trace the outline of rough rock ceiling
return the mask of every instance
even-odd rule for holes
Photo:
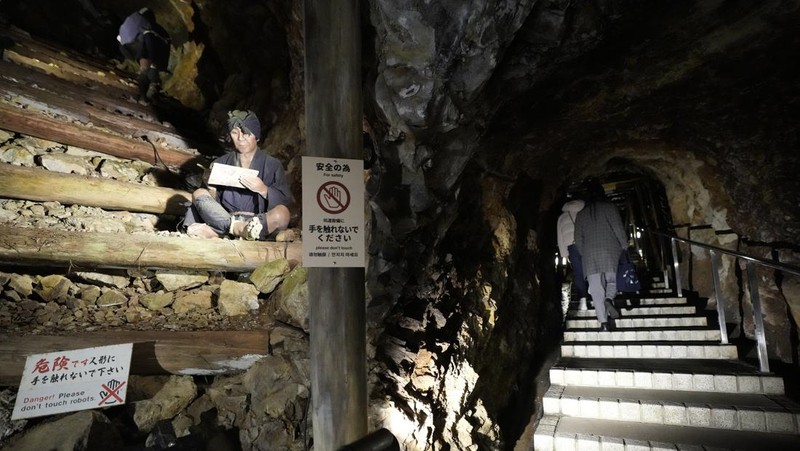
[[[558,173],[574,173],[587,168],[597,156],[630,147],[642,153],[676,149],[692,153],[717,168],[715,172],[738,205],[735,219],[746,233],[771,235],[771,239],[791,239],[797,235],[797,197],[771,193],[773,186],[781,186],[780,192],[797,193],[799,188],[792,174],[798,167],[796,119],[800,117],[799,88],[792,56],[800,45],[797,35],[790,31],[798,16],[797,2],[764,2],[756,6],[743,2],[672,2],[668,8],[653,7],[620,33],[577,60],[560,66],[551,79],[531,90],[496,116],[495,131],[506,130],[497,148],[510,147],[521,141],[526,148],[524,160],[535,166],[542,157],[552,158],[554,148],[564,157]],[[791,219],[780,217],[782,227],[768,232],[755,232],[764,225],[748,221],[756,207],[759,217],[776,217],[776,210],[788,213]],[[762,195],[780,203],[761,202]]]

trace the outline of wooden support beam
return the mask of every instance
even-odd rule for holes
[[[109,210],[120,210],[161,214],[182,215],[186,212],[185,202],[191,201],[191,194],[187,192],[168,188],[155,187],[95,177],[57,173],[38,168],[30,168],[0,163],[0,197],[46,202],[53,201],[68,205],[75,204],[103,208]]]
[[[273,242],[193,238],[186,236],[163,236],[144,234],[72,232],[37,228],[17,228],[0,223],[0,263],[19,265],[54,267],[66,267],[76,270],[88,270],[94,268],[133,268],[191,270],[209,270],[239,272],[252,271],[262,263],[283,258],[300,263],[302,254],[301,242]]]
[[[25,107],[47,112],[52,116],[66,116],[71,120],[86,124],[91,123],[96,127],[102,127],[124,136],[147,136],[151,142],[161,142],[191,152],[191,147],[184,138],[178,135],[175,129],[158,121],[145,107],[127,99],[118,91],[110,89],[98,89],[88,90],[85,86],[79,85],[37,72],[16,64],[0,61],[0,97],[5,98],[9,103],[26,105]]]
[[[64,144],[71,145],[120,157],[145,161],[152,164],[157,164],[161,162],[172,167],[179,167],[189,164],[204,162],[204,158],[198,155],[194,155],[152,143],[116,135],[103,130],[53,118],[41,113],[28,110],[0,101],[0,124],[5,129],[46,139]]]
[[[366,327],[365,268],[315,268],[308,268],[311,341],[312,422],[314,426],[314,447],[316,451],[330,451],[337,450],[365,436],[367,432]],[[307,143],[305,156],[363,159],[362,127],[361,50],[359,1],[350,0],[304,0],[305,57],[305,100]]]
[[[183,129],[179,132],[172,123],[160,121],[154,109],[130,100],[131,96],[117,89],[96,85],[89,89],[83,84],[77,84],[12,63],[0,60],[0,98],[6,99],[9,104],[21,104],[26,108],[47,112],[52,117],[66,116],[73,121],[104,128],[119,135],[138,138],[145,137],[150,141],[193,153],[195,148],[207,155],[219,153],[219,144],[214,140],[209,140],[204,130],[189,130]]]
[[[18,386],[27,356],[37,354],[119,344],[134,343],[131,366],[131,374],[143,375],[173,374],[198,375],[235,374],[247,369],[258,357],[269,354],[269,330],[235,331],[201,331],[191,332],[169,331],[137,331],[115,330],[104,332],[86,332],[65,336],[53,336],[31,335],[17,336],[4,334],[0,335],[0,386]]]
[[[71,86],[75,89],[83,89],[86,95],[98,95],[98,94],[117,99],[132,98],[136,93],[136,82],[132,79],[128,82],[131,86],[129,87],[125,84],[102,84],[93,82],[91,79],[78,79],[77,76],[73,76],[68,79],[46,71],[40,70],[27,64],[23,61],[19,61],[14,52],[10,52],[6,49],[2,63],[2,74],[7,77],[13,76],[18,78],[18,74],[22,73],[26,74],[26,79],[30,79],[33,82],[43,79],[50,79],[58,82],[63,85]],[[139,103],[132,102],[135,106]],[[27,80],[18,80],[24,82]]]
[[[120,76],[113,70],[96,65],[85,59],[77,53],[71,53],[64,49],[56,47],[39,38],[34,38],[30,34],[12,26],[0,29],[0,35],[8,37],[14,41],[14,45],[3,50],[3,59],[18,63],[55,76],[81,84],[89,80],[95,83],[114,87],[135,94],[137,90],[136,84],[128,74]]]

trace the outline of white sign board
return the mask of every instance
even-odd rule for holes
[[[125,344],[33,355],[27,358],[11,419],[14,420],[124,404],[125,402],[133,344]]]
[[[338,159],[314,157],[303,157],[302,161],[303,267],[365,267],[364,200],[363,161],[355,159]]]
[[[223,185],[240,188],[244,188],[240,181],[241,178],[248,175],[253,175],[258,176],[258,170],[251,169],[217,163],[213,163],[211,167],[211,171],[209,175],[208,184],[211,185]]]

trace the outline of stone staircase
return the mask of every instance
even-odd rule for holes
[[[735,345],[721,343],[718,327],[708,324],[707,316],[684,298],[674,297],[657,280],[646,297],[628,302],[611,332],[600,332],[594,310],[578,311],[573,305],[568,313],[560,357],[549,372],[550,386],[543,398],[543,415],[534,434],[534,450],[694,450],[729,449],[800,450],[800,405],[785,396],[783,379],[773,374],[761,374],[756,367],[739,360]]]

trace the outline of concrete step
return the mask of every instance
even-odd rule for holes
[[[645,297],[626,299],[627,305],[636,307],[641,306],[668,305],[680,305],[689,303],[686,297],[669,296],[667,297],[649,297],[645,296]],[[619,302],[622,303],[621,299]]]
[[[663,288],[652,288],[649,290],[647,290],[651,293],[672,293],[673,291],[673,289]]]
[[[783,396],[775,395],[702,392],[648,389],[588,387],[552,385],[543,398],[544,414],[587,418],[697,427],[781,433],[797,433],[800,429],[800,406]]]
[[[629,388],[732,393],[785,395],[784,379],[773,374],[760,373],[758,368],[737,360],[674,360],[652,359],[630,359],[620,360],[577,358],[560,358],[549,371],[550,383],[554,385],[573,386]]]
[[[694,315],[697,311],[696,307],[692,305],[668,305],[666,306],[654,306],[636,307],[629,310],[622,308],[618,308],[622,317],[637,316],[674,315]],[[567,317],[572,318],[576,318],[597,317],[594,308],[582,311],[578,310],[571,310],[567,312]]]
[[[590,344],[561,344],[561,357],[613,358],[617,359],[634,358],[692,359],[735,359],[739,357],[735,345],[704,342],[671,343],[667,342],[637,342],[621,344],[613,342],[597,342]]]
[[[596,329],[598,328],[596,320],[593,330],[569,330],[565,332],[563,340],[565,343],[588,342],[605,341],[628,342],[661,341],[721,341],[721,334],[719,329],[700,328],[694,329],[685,328],[677,329],[641,329],[615,330],[608,332],[602,332]]]
[[[616,329],[641,328],[689,327],[698,326],[708,326],[707,318],[703,316],[678,316],[672,317],[661,315],[653,317],[627,317],[623,316],[615,321]],[[589,319],[571,319],[566,321],[566,326],[567,330],[574,329],[590,329],[600,327],[596,318]],[[623,315],[626,311],[622,310]]]
[[[643,297],[617,298],[617,305],[624,310],[630,308],[636,308],[644,306],[677,305],[687,305],[689,300],[685,297],[670,296],[666,297],[645,296]],[[574,309],[577,309],[578,301],[577,300],[571,303],[571,305]],[[592,305],[591,300],[588,305]]]
[[[617,298],[617,304],[620,305],[647,306],[660,305],[669,305],[686,304],[690,301],[684,297],[672,296],[633,296],[629,297],[621,297]],[[571,302],[571,305],[578,306],[578,300]],[[592,301],[590,300],[588,305],[592,305]]]
[[[704,450],[729,449],[766,451],[771,450],[800,450],[800,435],[794,434],[748,431],[742,431],[672,425],[646,424],[642,423],[546,415],[540,421],[534,435],[534,450],[539,451],[568,450],[638,451],[643,450]]]

